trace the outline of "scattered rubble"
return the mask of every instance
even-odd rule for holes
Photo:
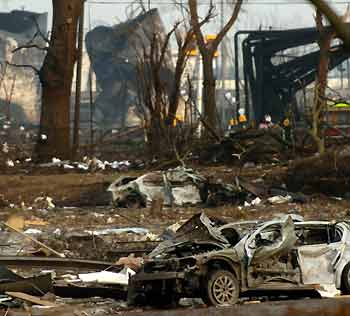
[[[222,143],[212,145],[201,151],[199,158],[202,163],[210,162],[219,163],[217,162],[250,166],[258,163],[274,163],[287,160],[291,154],[287,149],[289,145],[282,139],[282,132],[280,128],[276,127],[277,128],[263,130],[259,129],[245,129],[232,133],[221,142]]]
[[[127,161],[115,161],[111,162],[105,161],[100,160],[95,157],[91,159],[85,156],[82,162],[74,162],[67,160],[63,161],[59,159],[54,157],[50,163],[44,163],[39,165],[40,167],[45,168],[52,168],[73,169],[77,169],[83,171],[95,172],[99,170],[102,171],[107,169],[121,171],[127,171],[131,165],[131,162]]]

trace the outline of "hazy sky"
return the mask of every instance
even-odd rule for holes
[[[313,14],[314,12],[310,4],[303,0],[248,0],[244,7],[244,13],[240,15],[240,20],[237,26],[242,29],[249,29],[261,26],[265,28],[270,26],[280,28],[289,28],[310,26],[314,26]],[[125,8],[131,0],[90,0],[87,6],[90,10],[92,19],[92,25],[103,24],[110,25],[125,20]],[[0,0],[1,6],[1,10],[6,11],[24,8],[24,9],[39,12],[48,12],[51,20],[51,0],[34,0],[30,1],[26,0]],[[174,21],[174,8],[169,5],[173,0],[151,0],[151,7],[158,7],[166,24],[170,26]],[[344,12],[346,5],[346,1],[338,0],[331,1],[339,12]],[[198,0],[203,11],[210,0]],[[219,18],[217,18],[215,23],[219,24]],[[148,4],[148,0],[143,1]],[[226,11],[230,11],[226,7]]]

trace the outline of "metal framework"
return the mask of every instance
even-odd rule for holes
[[[314,81],[315,81],[317,73],[320,53],[319,48],[314,50],[286,58],[278,60],[278,56],[283,54],[286,50],[302,47],[315,43],[319,40],[319,33],[316,28],[303,28],[280,31],[240,31],[235,34],[235,69],[236,99],[243,107],[243,103],[249,115],[250,120],[261,121],[264,115],[269,113],[274,121],[280,121],[288,108],[295,105],[295,98],[296,92],[302,89]],[[350,57],[349,52],[346,52],[342,45],[333,43],[330,52],[330,70],[334,68]],[[239,44],[242,51],[244,92],[244,102],[240,92],[240,85]],[[239,38],[244,35],[246,37],[239,43]],[[297,113],[296,107],[294,107],[297,119],[300,113]],[[332,31],[330,27],[327,31]]]

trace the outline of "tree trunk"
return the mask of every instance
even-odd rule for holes
[[[52,33],[49,45],[49,49],[40,72],[40,79],[42,86],[42,105],[40,123],[40,134],[36,149],[39,161],[48,160],[54,157],[58,157],[62,159],[70,158],[71,154],[70,133],[70,109],[71,89],[74,66],[76,59],[76,43],[78,23],[79,18],[82,11],[83,0],[52,0],[53,6],[53,20]]]
[[[203,58],[203,75],[204,79],[203,84],[203,95],[204,117],[205,121],[217,135],[217,123],[216,102],[216,93],[215,88],[216,84],[214,75],[213,66],[213,59],[210,55],[208,56],[204,55]]]
[[[322,135],[321,127],[324,113],[323,113],[326,108],[326,102],[325,95],[327,84],[328,73],[329,65],[329,52],[333,35],[333,34],[324,29],[322,22],[322,17],[321,13],[317,10],[316,22],[318,30],[320,33],[319,48],[320,46],[320,56],[318,70],[318,76],[317,83],[315,89],[315,97],[312,116],[313,124],[312,128],[311,133],[317,144],[319,153],[324,153],[325,149],[324,135]]]
[[[176,65],[174,77],[174,86],[170,96],[169,104],[169,108],[167,118],[168,123],[171,128],[172,124],[171,125],[172,121],[176,118],[176,114],[178,107],[180,96],[181,80],[183,73],[185,62],[186,64],[185,57],[185,53],[184,53],[179,50],[179,54]]]

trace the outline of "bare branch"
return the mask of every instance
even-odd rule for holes
[[[223,39],[227,33],[231,28],[233,26],[237,19],[242,6],[243,0],[238,0],[235,5],[233,12],[230,18],[224,27],[220,31],[212,43],[212,50],[215,51],[220,43]]]
[[[25,44],[27,45],[22,45],[18,47],[13,50],[12,49],[12,53],[14,53],[20,50],[25,49],[35,48],[39,50],[46,51],[48,51],[48,47],[40,47],[39,45],[35,44]]]
[[[168,48],[168,44],[172,34],[175,32],[178,27],[180,23],[181,22],[176,22],[172,29],[167,35],[163,44],[159,61],[159,65],[161,65],[163,62],[167,48]]]
[[[200,28],[200,26],[198,14],[198,9],[197,0],[189,0],[189,5],[191,20],[191,25],[193,29],[200,50],[204,50],[206,46],[204,37],[202,32]],[[209,11],[211,11],[213,7],[212,2],[210,5]]]
[[[28,49],[35,48],[39,50],[48,52],[49,50],[49,46],[45,47],[39,46],[39,45],[34,43],[34,41],[38,35],[39,36],[45,41],[45,43],[49,44],[49,41],[47,37],[41,32],[40,27],[34,15],[31,18],[34,23],[35,23],[37,30],[35,34],[33,36],[26,44],[18,46],[18,47],[11,51],[14,53],[23,49]]]
[[[207,14],[204,19],[199,22],[197,0],[189,0],[190,15],[191,29],[192,30],[194,35],[195,35],[199,50],[200,50],[202,55],[209,49],[210,49],[206,44],[204,36],[201,30],[201,27],[209,21],[214,15],[213,16],[214,7],[211,1],[209,9],[207,13]]]
[[[37,30],[37,31],[34,35],[31,41],[29,42],[32,42],[35,38],[35,37],[39,35],[47,44],[49,44],[49,40],[48,37],[43,34],[38,23],[37,18],[36,20],[35,16],[33,16],[31,17],[36,26]]]
[[[39,77],[40,73],[40,70],[39,70],[35,67],[32,65],[28,65],[24,64],[20,65],[11,63],[7,61],[6,60],[6,64],[13,67],[22,68],[27,68],[32,69]]]

